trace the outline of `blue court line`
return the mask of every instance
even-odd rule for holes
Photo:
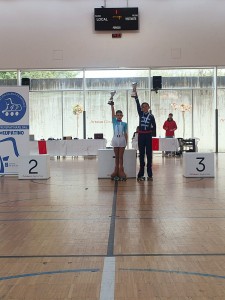
[[[13,279],[20,278],[31,277],[45,275],[60,274],[69,273],[73,273],[90,272],[97,272],[101,269],[72,269],[70,270],[62,270],[54,271],[42,272],[32,273],[24,274],[14,275],[12,276],[0,277],[0,281],[8,280]]]
[[[0,214],[13,214],[32,213],[67,213],[76,212],[74,213],[81,212],[86,212],[90,211],[95,212],[102,212],[100,211],[105,210],[109,211],[109,207],[101,207],[93,208],[95,207],[91,208],[83,209],[76,208],[72,209],[56,210],[24,210],[4,211],[0,211]],[[158,210],[158,211],[154,209],[143,209],[135,210],[135,212],[160,212],[168,212],[166,211],[172,212],[178,214],[176,213],[191,211],[191,212],[206,211],[224,211],[225,209],[225,208],[216,208],[218,209],[212,208],[205,208],[201,209],[197,209],[179,210]],[[126,209],[117,209],[117,212],[123,212],[125,211],[130,212],[130,210]],[[120,219],[124,218],[126,217],[120,217]],[[198,218],[196,217],[191,217],[194,218]],[[201,218],[205,218],[207,217],[203,217]]]
[[[214,256],[217,257],[221,256],[225,256],[225,253],[126,253],[114,254],[113,252],[113,257],[196,257],[194,256],[201,257],[210,257]],[[103,258],[108,257],[105,253],[103,254],[95,254],[92,253],[88,254],[64,254],[66,255],[60,254],[50,254],[30,255],[0,255],[0,260],[3,259],[24,259],[31,258],[29,259],[38,258],[74,258],[103,257]]]
[[[22,213],[63,213],[66,211],[40,211],[36,210],[38,211],[0,211],[0,214],[7,214]],[[68,212],[70,212],[69,209]]]
[[[138,211],[143,212],[151,211],[158,212],[167,212],[167,211],[171,212],[171,211],[175,213],[179,212],[183,212],[184,210],[179,209],[175,210],[177,209],[157,209],[159,210],[155,209],[138,209],[138,210],[133,209],[133,211],[135,210],[135,212],[140,212]],[[218,209],[212,208],[194,208],[196,209],[191,208],[190,209],[186,209],[185,208],[185,212],[190,211],[221,211],[225,210],[225,208],[216,208]],[[119,209],[116,211],[128,211],[128,212],[132,211],[132,209]]]
[[[178,219],[225,219],[225,216],[221,217],[117,217],[117,220],[160,220],[171,219],[173,220]]]
[[[101,221],[101,223],[106,222],[108,222],[110,218],[110,216],[106,217],[102,217],[90,218],[73,218],[67,219],[63,218],[47,219],[0,219],[0,222],[18,222],[31,221],[35,222],[33,221],[83,221],[87,222],[94,221]]]
[[[25,191],[13,192],[0,192],[0,195],[12,195],[17,194],[15,195],[22,194],[36,194],[37,192],[40,193],[49,192],[49,190],[41,190],[37,191],[32,191],[34,192],[30,191],[24,192]],[[18,180],[17,178],[16,180]]]
[[[6,200],[2,202],[0,202],[0,206],[2,204],[7,204],[17,202],[27,201],[40,200],[45,200],[51,198],[49,197],[39,197],[41,198],[36,197],[34,198],[24,199],[10,200]]]
[[[121,268],[118,270],[125,271],[132,271],[147,272],[164,273],[171,273],[183,275],[192,275],[206,277],[216,278],[221,279],[225,279],[225,276],[212,274],[203,273],[193,272],[180,271],[174,270],[170,270],[152,269],[147,269],[129,268]]]
[[[75,209],[70,208],[69,209],[59,210],[45,210],[47,211],[39,210],[23,210],[5,211],[0,211],[0,214],[7,214],[24,213],[68,213],[75,212],[73,213],[82,212],[100,212],[100,208],[96,208],[90,209],[92,208],[83,209],[79,209],[73,208]],[[109,211],[109,208],[107,207],[105,208],[103,207],[104,210]]]
[[[177,257],[182,256],[180,257],[198,256],[204,256],[202,257],[211,256],[225,256],[225,253],[122,253],[120,254],[114,254],[114,256],[119,257]]]
[[[141,218],[129,217],[124,217],[114,216],[114,214],[112,214],[112,216],[101,217],[91,218],[86,217],[82,218],[48,218],[40,219],[42,218],[32,219],[4,219],[0,219],[0,222],[29,222],[34,221],[32,222],[39,221],[83,221],[87,222],[94,221],[101,221],[101,223],[106,222],[108,222],[109,218],[111,218],[111,222],[110,227],[111,228],[110,232],[109,237],[110,235],[110,243],[112,242],[114,235],[114,233],[115,229],[111,229],[116,227],[115,226],[115,220],[119,221],[120,220],[171,220],[192,219],[225,219],[225,215],[224,217],[154,217],[145,217]]]

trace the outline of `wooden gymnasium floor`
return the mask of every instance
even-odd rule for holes
[[[39,299],[113,300],[194,299],[225,299],[225,154],[216,155],[216,178],[200,179],[182,177],[182,158],[162,158],[158,153],[154,158],[154,182],[138,182],[134,179],[118,183],[105,179],[97,180],[97,159],[69,158],[58,160],[51,160],[51,179],[42,181],[19,180],[15,177],[0,177],[0,300],[24,299],[28,300]]]

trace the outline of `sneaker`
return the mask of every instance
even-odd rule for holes
[[[153,181],[153,177],[151,176],[149,177],[147,177],[148,182],[149,181]]]

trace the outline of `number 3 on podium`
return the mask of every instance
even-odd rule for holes
[[[196,159],[200,161],[198,163],[200,167],[201,168],[197,167],[196,170],[199,172],[203,172],[205,169],[205,164],[203,162],[205,159],[205,157],[196,157]]]
[[[190,153],[184,153],[183,158],[183,176],[188,177],[203,177],[201,178],[208,177],[214,177],[215,170],[214,165],[214,153],[202,153],[192,152]]]

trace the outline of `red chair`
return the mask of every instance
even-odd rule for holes
[[[155,151],[159,151],[159,138],[152,138],[152,150]]]
[[[47,148],[46,141],[45,140],[42,140],[38,141],[38,144],[39,154],[47,154]]]

